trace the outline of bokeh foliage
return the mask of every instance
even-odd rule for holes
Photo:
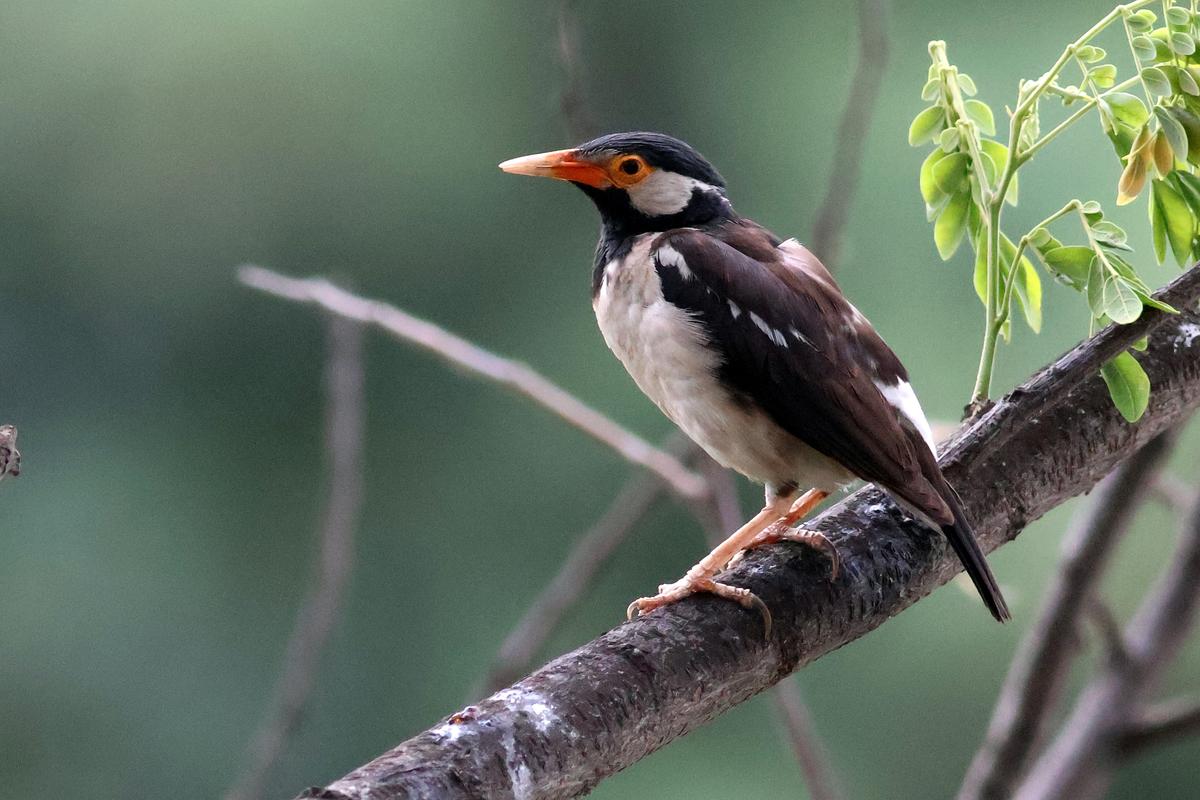
[[[596,225],[589,204],[566,187],[510,180],[494,169],[500,159],[569,143],[558,108],[554,5],[538,2],[77,2],[13,0],[0,23],[0,376],[0,421],[19,425],[25,474],[0,486],[0,779],[13,797],[215,797],[230,782],[267,699],[308,567],[321,488],[319,379],[323,329],[314,315],[235,286],[231,268],[251,260],[298,274],[327,273],[530,363],[639,431],[661,437],[669,427],[604,349],[588,307],[588,272]],[[359,568],[305,725],[271,786],[278,796],[330,779],[460,706],[504,632],[628,473],[614,457],[540,412],[377,337],[369,343],[368,494]],[[842,3],[639,3],[579,4],[585,87],[596,118],[612,129],[661,128],[693,142],[723,170],[738,209],[783,233],[804,239],[816,214],[854,54],[853,16]],[[890,62],[838,279],[906,361],[930,416],[953,420],[969,396],[977,356],[975,292],[938,260],[915,188],[921,158],[905,141],[927,65],[926,41],[945,38],[981,86],[1013,87],[1034,63],[1049,63],[1096,9],[1090,3],[929,3],[894,9]],[[993,559],[1018,619],[1004,629],[989,622],[972,595],[949,588],[799,676],[851,797],[923,798],[950,794],[979,738],[1012,649],[1045,583],[1069,509],[1054,513]],[[756,700],[599,788],[595,797],[801,796],[800,782],[764,701]],[[595,596],[553,643],[561,651],[618,622],[628,600],[685,569],[705,547],[693,521],[668,504],[616,558]],[[1061,153],[1022,178],[1022,193],[1112,198],[1112,147],[1092,132],[1067,132]],[[1108,586],[1118,612],[1128,610],[1160,562],[1171,533],[1167,513],[1152,508],[1121,554]],[[1067,301],[1036,338],[1016,331],[995,378],[1002,390],[1077,340],[1090,312]],[[1131,767],[1115,796],[1182,797],[1199,752],[1193,742],[1161,751]],[[1153,252],[1139,206],[1112,210],[1139,253]],[[1167,688],[1196,690],[1200,651],[1192,645]],[[1138,264],[1154,286],[1174,269]],[[1071,290],[1047,284],[1048,305]],[[1012,209],[1018,228],[1038,220]]]

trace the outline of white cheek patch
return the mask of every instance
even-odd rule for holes
[[[888,403],[894,407],[901,416],[909,421],[926,442],[936,456],[937,449],[930,427],[914,391],[908,382],[902,381],[890,386],[876,380],[875,385]]]
[[[710,184],[673,172],[659,169],[654,171],[646,178],[626,190],[633,206],[642,213],[651,216],[662,216],[674,214],[683,210],[689,203],[695,189],[716,192],[719,191]]]

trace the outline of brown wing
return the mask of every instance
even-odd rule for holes
[[[655,259],[665,299],[689,312],[701,324],[711,347],[721,355],[720,379],[732,391],[758,404],[784,429],[864,479],[883,486],[937,524],[952,524],[953,513],[924,472],[916,447],[926,447],[898,418],[897,411],[882,395],[875,381],[890,385],[907,378],[899,362],[862,316],[847,302],[833,282],[784,263],[776,247],[752,249],[742,241],[739,249],[715,236],[692,228],[666,232],[654,244],[659,251],[668,246],[680,254],[687,269],[679,269],[674,258]],[[753,236],[763,228],[741,226],[733,236]]]

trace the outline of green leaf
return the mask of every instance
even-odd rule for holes
[[[1195,52],[1195,41],[1189,33],[1179,31],[1170,33],[1170,44],[1172,51],[1179,55],[1187,56]]]
[[[952,153],[958,149],[960,138],[960,134],[957,127],[944,129],[937,137],[938,144],[946,153]]]
[[[1086,215],[1094,215],[1102,213],[1102,208],[1098,201],[1091,200],[1085,202],[1080,205],[1080,211]]]
[[[1143,34],[1133,37],[1133,49],[1138,60],[1148,61],[1153,60],[1155,56],[1155,46],[1153,41],[1147,36]]]
[[[1167,22],[1171,25],[1176,26],[1187,26],[1190,22],[1190,15],[1187,9],[1176,6],[1167,7],[1165,14]]]
[[[909,145],[917,146],[931,140],[944,128],[946,123],[944,110],[938,106],[932,106],[921,111],[913,120],[910,126],[908,137]]]
[[[1200,164],[1200,116],[1187,107],[1176,105],[1169,109],[1171,116],[1177,120],[1185,132],[1188,144],[1187,156],[1180,156],[1181,160],[1186,160],[1194,164]]]
[[[1127,233],[1113,222],[1106,220],[1102,220],[1090,226],[1093,238],[1097,241],[1110,247],[1127,250],[1132,250],[1127,244]]]
[[[944,261],[951,258],[961,243],[967,227],[968,208],[971,204],[971,196],[969,192],[963,191],[952,196],[945,207],[938,216],[934,225],[934,238],[939,254]]]
[[[964,95],[971,96],[975,95],[977,92],[977,88],[972,78],[967,73],[959,73],[958,78],[959,87]]]
[[[1188,137],[1183,125],[1170,113],[1164,107],[1159,106],[1154,109],[1155,116],[1160,126],[1160,130],[1166,137],[1177,159],[1185,162],[1188,158]]]
[[[989,135],[995,135],[995,126],[993,113],[989,106],[983,101],[975,99],[969,99],[964,102],[964,107],[968,117],[976,123],[984,134]]]
[[[1102,318],[1105,314],[1104,284],[1110,279],[1106,268],[1103,262],[1093,251],[1091,260],[1089,265],[1086,294],[1089,307],[1094,318]]]
[[[1000,142],[989,139],[981,139],[980,144],[982,152],[990,157],[995,163],[998,173],[1002,173],[1008,164],[1009,152],[1007,146]],[[1017,206],[1019,190],[1018,176],[1014,173],[1005,198],[1010,205]]]
[[[1166,230],[1167,226],[1164,214],[1158,204],[1152,197],[1151,201],[1148,205],[1149,214],[1151,219],[1153,247],[1157,263],[1161,264],[1166,258]]]
[[[1101,373],[1115,406],[1126,420],[1132,423],[1141,418],[1147,408],[1150,390],[1150,383],[1148,377],[1142,367],[1130,353],[1124,352],[1102,366]]]
[[[1103,49],[1092,45],[1085,45],[1076,50],[1076,56],[1085,63],[1093,63],[1102,60],[1106,54]]]
[[[931,103],[939,97],[942,83],[938,78],[930,78],[922,88],[921,99]]]
[[[1139,129],[1149,117],[1149,113],[1141,99],[1134,95],[1123,92],[1113,92],[1106,95],[1104,100],[1110,108],[1116,121],[1134,130]]]
[[[1167,181],[1156,179],[1152,183],[1152,202],[1162,218],[1167,239],[1170,243],[1172,252],[1177,262],[1182,266],[1186,265],[1190,258],[1192,237],[1195,226],[1195,220],[1185,200]]]
[[[1053,238],[1046,227],[1039,227],[1028,234],[1029,243],[1034,247],[1038,249],[1043,249]]]
[[[1115,84],[1116,74],[1117,74],[1115,65],[1109,64],[1104,64],[1090,70],[1088,75],[1098,88],[1105,89],[1110,88]]]
[[[941,192],[948,194],[953,194],[957,192],[966,184],[968,175],[969,157],[963,153],[955,153],[947,155],[933,164],[931,170],[934,183]]]
[[[1104,278],[1101,288],[1105,314],[1117,324],[1128,324],[1137,320],[1142,313],[1143,305],[1133,288],[1124,280],[1110,273]]]
[[[944,193],[937,185],[933,175],[933,167],[940,161],[947,157],[946,153],[938,147],[930,152],[922,164],[919,174],[919,183],[922,196],[927,204],[935,204],[943,197]]]
[[[1190,71],[1185,69],[1178,72],[1178,79],[1181,90],[1185,93],[1194,96],[1200,96],[1200,86]]]
[[[1147,87],[1153,94],[1160,95],[1170,95],[1172,91],[1171,85],[1165,73],[1157,67],[1148,67],[1141,71],[1142,77]]]
[[[1156,17],[1154,13],[1148,9],[1143,9],[1131,15],[1127,20],[1130,29],[1136,32],[1142,33],[1150,31],[1153,27]]]
[[[1144,352],[1148,346],[1148,336],[1143,336],[1131,345],[1131,349],[1141,352]]]
[[[1086,288],[1089,282],[1089,269],[1095,254],[1091,248],[1082,246],[1057,246],[1044,250],[1038,249],[1039,256],[1050,272],[1063,283],[1081,291]]]
[[[1040,333],[1043,319],[1042,314],[1042,296],[1043,292],[1040,278],[1032,263],[1023,255],[1018,266],[1017,281],[1015,285],[1015,293],[1023,311],[1027,324],[1034,333]]]

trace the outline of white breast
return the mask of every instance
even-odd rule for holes
[[[788,434],[764,413],[735,401],[718,379],[719,356],[707,345],[699,324],[686,312],[665,300],[649,248],[657,234],[638,236],[629,254],[608,264],[593,306],[605,341],[643,391],[675,423],[718,462],[760,482],[776,485],[794,481],[802,486],[832,489],[850,480],[847,471]],[[688,277],[682,257],[672,266]]]

